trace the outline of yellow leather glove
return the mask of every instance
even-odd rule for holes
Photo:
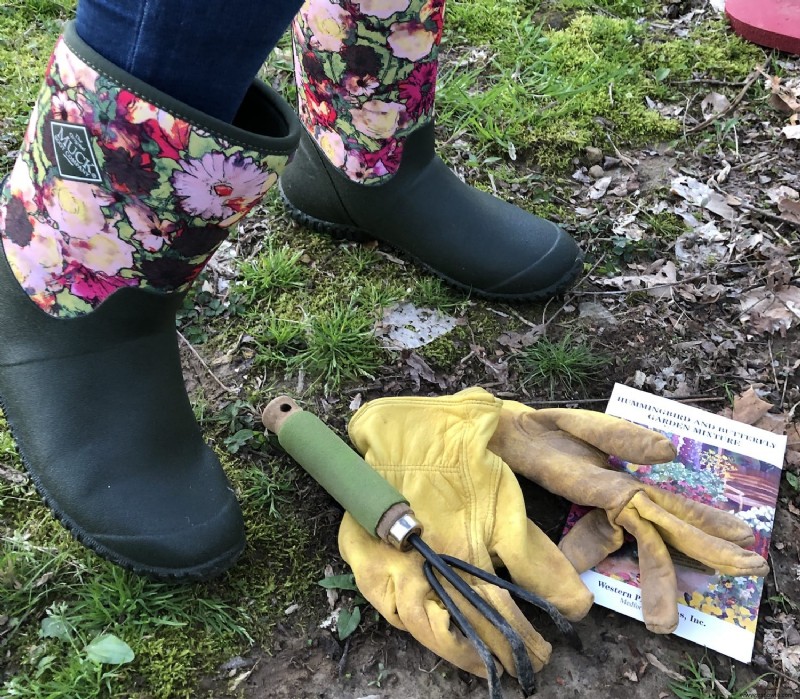
[[[657,633],[671,633],[678,624],[676,575],[666,544],[726,575],[765,575],[769,569],[764,557],[743,548],[754,543],[751,527],[733,515],[641,482],[629,475],[610,469],[607,459],[610,453],[636,464],[652,464],[672,461],[675,457],[674,447],[665,436],[620,419],[592,411],[565,409],[534,409],[506,400],[496,429],[488,448],[503,458],[514,471],[576,504],[598,508],[581,518],[560,543],[560,548],[580,573],[587,570],[621,547],[625,530],[637,539],[640,571],[643,616],[648,629]]]
[[[390,398],[375,400],[361,407],[349,424],[350,439],[368,462],[408,499],[416,517],[425,526],[423,538],[436,553],[452,555],[493,573],[495,567],[506,567],[514,582],[554,604],[570,621],[582,618],[592,605],[592,596],[557,546],[526,517],[522,493],[513,472],[486,447],[500,417],[501,402],[481,389],[469,389],[454,396],[435,398]],[[486,670],[480,656],[450,619],[449,614],[423,574],[423,558],[415,551],[401,552],[366,533],[349,514],[345,515],[339,531],[339,551],[352,569],[361,594],[394,626],[406,631],[439,656],[475,675],[486,677]],[[469,584],[507,620],[521,636],[536,671],[548,661],[552,646],[534,629],[506,591],[468,577]],[[514,674],[514,660],[505,638],[446,583],[446,587],[490,650],[508,672]]]

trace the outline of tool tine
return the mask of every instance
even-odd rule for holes
[[[453,620],[473,646],[483,661],[486,668],[489,691],[489,699],[503,699],[503,694],[500,682],[500,675],[490,650],[478,635],[476,630],[461,611],[436,577],[430,562],[425,561],[423,567],[425,575],[432,588],[441,599]]]
[[[571,646],[578,650],[582,650],[582,642],[571,624],[558,610],[552,603],[521,587],[500,577],[457,558],[447,555],[441,555],[442,559],[448,564],[481,580],[506,590],[514,596],[527,602],[547,613],[561,632],[567,639]]]
[[[487,602],[462,578],[436,553],[417,535],[412,535],[409,539],[409,543],[419,552],[430,566],[438,572],[481,614],[504,636],[509,644],[512,651],[518,681],[526,696],[533,694],[535,690],[535,672],[523,640],[519,634],[503,616]]]

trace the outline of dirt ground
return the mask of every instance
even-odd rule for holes
[[[252,699],[450,699],[487,696],[486,682],[445,663],[410,637],[373,615],[363,622],[358,632],[344,643],[314,623],[302,630],[288,624],[278,628],[271,649],[258,649],[234,662],[206,685],[216,696]],[[788,623],[764,602],[753,664],[747,665],[699,647],[681,638],[652,634],[641,623],[597,606],[576,627],[584,647],[577,651],[564,641],[550,622],[526,605],[522,607],[553,646],[551,662],[537,675],[537,698],[548,699],[579,697],[650,699],[674,697],[669,685],[676,680],[664,670],[688,675],[683,665],[690,658],[708,665],[725,686],[735,673],[737,690],[764,676],[750,696],[768,699],[786,699],[799,695],[797,687],[779,675],[769,673],[763,645],[765,629]],[[771,553],[772,571],[765,584],[765,600],[779,592],[792,600],[800,600],[800,581],[797,576],[797,563],[800,556],[800,525],[786,509],[778,509],[773,540],[787,543]],[[530,516],[550,534],[558,531],[567,511],[566,503],[523,483]],[[507,699],[525,696],[514,679],[506,675],[501,683]],[[705,696],[725,698],[721,692]],[[318,614],[325,616],[324,604]],[[654,656],[661,668],[651,662]]]

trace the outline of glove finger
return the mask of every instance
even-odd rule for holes
[[[624,460],[636,463],[652,464],[672,461],[676,454],[675,447],[668,438],[658,433],[625,420],[594,411],[575,409],[549,408],[525,414],[525,420],[534,421],[540,425],[562,430],[608,454],[613,454]]]
[[[501,422],[516,422],[529,438],[540,436],[550,431],[561,430],[608,454],[614,454],[628,461],[639,463],[661,463],[674,459],[676,452],[669,439],[658,433],[625,420],[594,411],[556,408],[534,410],[516,401],[502,401]]]
[[[655,527],[649,522],[641,518],[635,508],[631,506],[621,510],[616,522],[636,537],[637,542],[643,617],[646,626],[651,632],[664,634],[673,632],[678,625],[677,582],[674,567],[668,550]]]
[[[578,573],[583,573],[596,565],[621,547],[624,541],[624,533],[621,527],[610,522],[605,510],[598,508],[584,515],[570,530],[559,543],[559,548]]]
[[[679,519],[651,501],[645,493],[639,492],[631,499],[630,507],[634,507],[641,517],[653,523],[657,529],[660,536],[667,543],[683,553],[725,575],[751,575],[762,576],[768,573],[769,567],[765,559],[757,553],[744,549],[730,541],[709,535],[700,529]]]
[[[558,546],[538,527],[528,519],[526,536],[517,538],[506,537],[494,539],[493,551],[508,571],[514,583],[526,589],[554,605],[569,620],[578,621],[587,614],[593,602],[593,595],[586,587],[568,558],[560,551]]]
[[[753,532],[749,525],[731,513],[720,510],[709,505],[697,502],[654,486],[644,485],[643,488],[652,501],[680,519],[715,537],[721,538],[743,547],[751,546],[756,541]]]

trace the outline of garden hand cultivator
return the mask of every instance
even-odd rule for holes
[[[491,542],[486,542],[485,556],[472,557],[480,566],[433,549],[439,545],[453,552],[462,552],[457,541],[460,529],[448,526],[436,528],[438,511],[429,512],[433,547],[423,539],[423,525],[414,515],[409,500],[316,417],[300,409],[292,399],[281,395],[270,403],[263,413],[264,426],[277,435],[280,444],[317,482],[347,510],[340,534],[340,548],[353,567],[360,590],[391,623],[410,632],[433,651],[465,669],[488,677],[490,699],[499,699],[502,695],[497,658],[517,679],[526,696],[535,691],[535,670],[547,661],[550,647],[530,626],[510,599],[509,593],[545,611],[576,648],[581,644],[570,623],[551,600],[490,573],[492,558],[498,558]],[[562,578],[563,587],[576,589],[569,615],[579,619],[591,603],[591,597],[572,570]],[[487,424],[477,435],[478,449],[483,451],[494,424]],[[503,481],[507,467],[492,470],[494,485]],[[478,491],[480,499],[492,500],[495,493]],[[544,570],[547,576],[559,573],[559,564]],[[393,600],[384,599],[387,588],[392,590]],[[442,512],[448,510],[446,495],[442,499]],[[449,470],[447,461],[439,461],[443,471]],[[432,488],[444,493],[441,481]],[[432,599],[432,591],[441,601],[441,606]],[[491,457],[493,467],[503,463]],[[418,411],[425,424],[429,417]],[[545,545],[545,555],[554,553]]]

